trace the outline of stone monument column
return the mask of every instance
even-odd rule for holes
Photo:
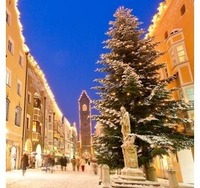
[[[123,143],[121,146],[123,154],[124,163],[124,167],[121,171],[121,175],[115,175],[115,176],[111,178],[111,186],[114,187],[119,187],[123,188],[132,187],[152,187],[156,186],[157,187],[161,187],[159,183],[155,182],[146,181],[145,175],[144,175],[143,171],[139,168],[138,163],[137,151],[137,147],[134,143],[137,135],[132,133],[131,132],[131,127],[129,114],[123,106],[120,109],[121,113],[120,120],[121,130],[123,138],[122,137]]]
[[[130,179],[136,176],[140,176],[142,180],[144,176],[144,175],[142,171],[138,168],[137,147],[135,144],[134,146],[134,144],[136,136],[135,134],[131,134],[131,131],[130,118],[129,114],[124,106],[123,105],[120,109],[121,113],[120,122],[123,139],[122,149],[124,161],[124,166],[125,166],[122,170],[122,175],[124,175],[128,178],[126,179]]]

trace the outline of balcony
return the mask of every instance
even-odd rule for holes
[[[60,139],[60,133],[56,131],[54,131],[54,138]]]
[[[41,108],[41,100],[39,98],[35,98],[34,101],[34,108],[42,109]]]
[[[40,122],[36,121],[33,122],[32,131],[34,132],[38,132],[36,133],[41,134],[41,129]]]

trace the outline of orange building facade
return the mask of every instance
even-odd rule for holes
[[[193,106],[194,102],[194,0],[165,0],[158,8],[158,13],[153,16],[152,25],[150,25],[147,35],[151,36],[155,36],[155,40],[161,43],[157,46],[157,50],[165,52],[166,53],[157,60],[158,63],[165,63],[166,66],[160,72],[161,79],[166,78],[175,74],[177,75],[177,80],[168,87],[177,87],[178,91],[174,94],[173,98],[183,100]],[[167,170],[172,167],[176,172],[177,178],[179,182],[194,183],[194,174],[193,170],[194,166],[193,149],[189,149],[177,152],[176,156],[172,154],[170,158],[165,156],[163,159],[159,159],[155,160],[156,170],[158,177],[167,178]],[[185,127],[181,126],[182,125],[178,126],[178,130],[186,134],[193,135],[194,133],[193,121]],[[194,109],[193,107],[185,114],[180,114],[184,117],[188,117],[194,120]]]

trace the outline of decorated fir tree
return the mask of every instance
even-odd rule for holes
[[[124,106],[129,113],[131,118],[131,132],[137,135],[135,144],[138,146],[138,155],[139,165],[148,168],[153,159],[157,155],[166,155],[169,151],[173,152],[193,146],[193,138],[182,133],[177,130],[177,126],[183,126],[191,121],[180,115],[188,111],[189,106],[181,100],[175,100],[171,97],[176,88],[168,89],[167,85],[176,79],[175,75],[165,80],[161,80],[158,71],[165,65],[156,63],[157,58],[161,56],[162,52],[156,51],[155,46],[159,44],[154,42],[152,37],[147,39],[143,38],[145,32],[139,28],[140,23],[136,17],[132,15],[132,10],[123,7],[119,7],[114,14],[115,20],[110,22],[110,27],[107,33],[108,39],[104,41],[106,52],[100,56],[98,72],[102,72],[103,78],[96,79],[99,85],[94,88],[101,99],[94,101],[95,108],[101,113],[93,118],[101,125],[102,134],[95,138],[94,144],[97,155],[98,163],[107,164],[111,169],[124,167],[122,149],[121,151],[122,140],[121,127],[119,123],[120,111],[120,107]]]

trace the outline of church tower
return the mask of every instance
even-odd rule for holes
[[[91,158],[92,151],[92,147],[91,128],[91,101],[85,90],[83,90],[81,94],[78,102],[79,102],[79,136],[80,144],[80,156],[85,157],[83,158],[87,159]]]

